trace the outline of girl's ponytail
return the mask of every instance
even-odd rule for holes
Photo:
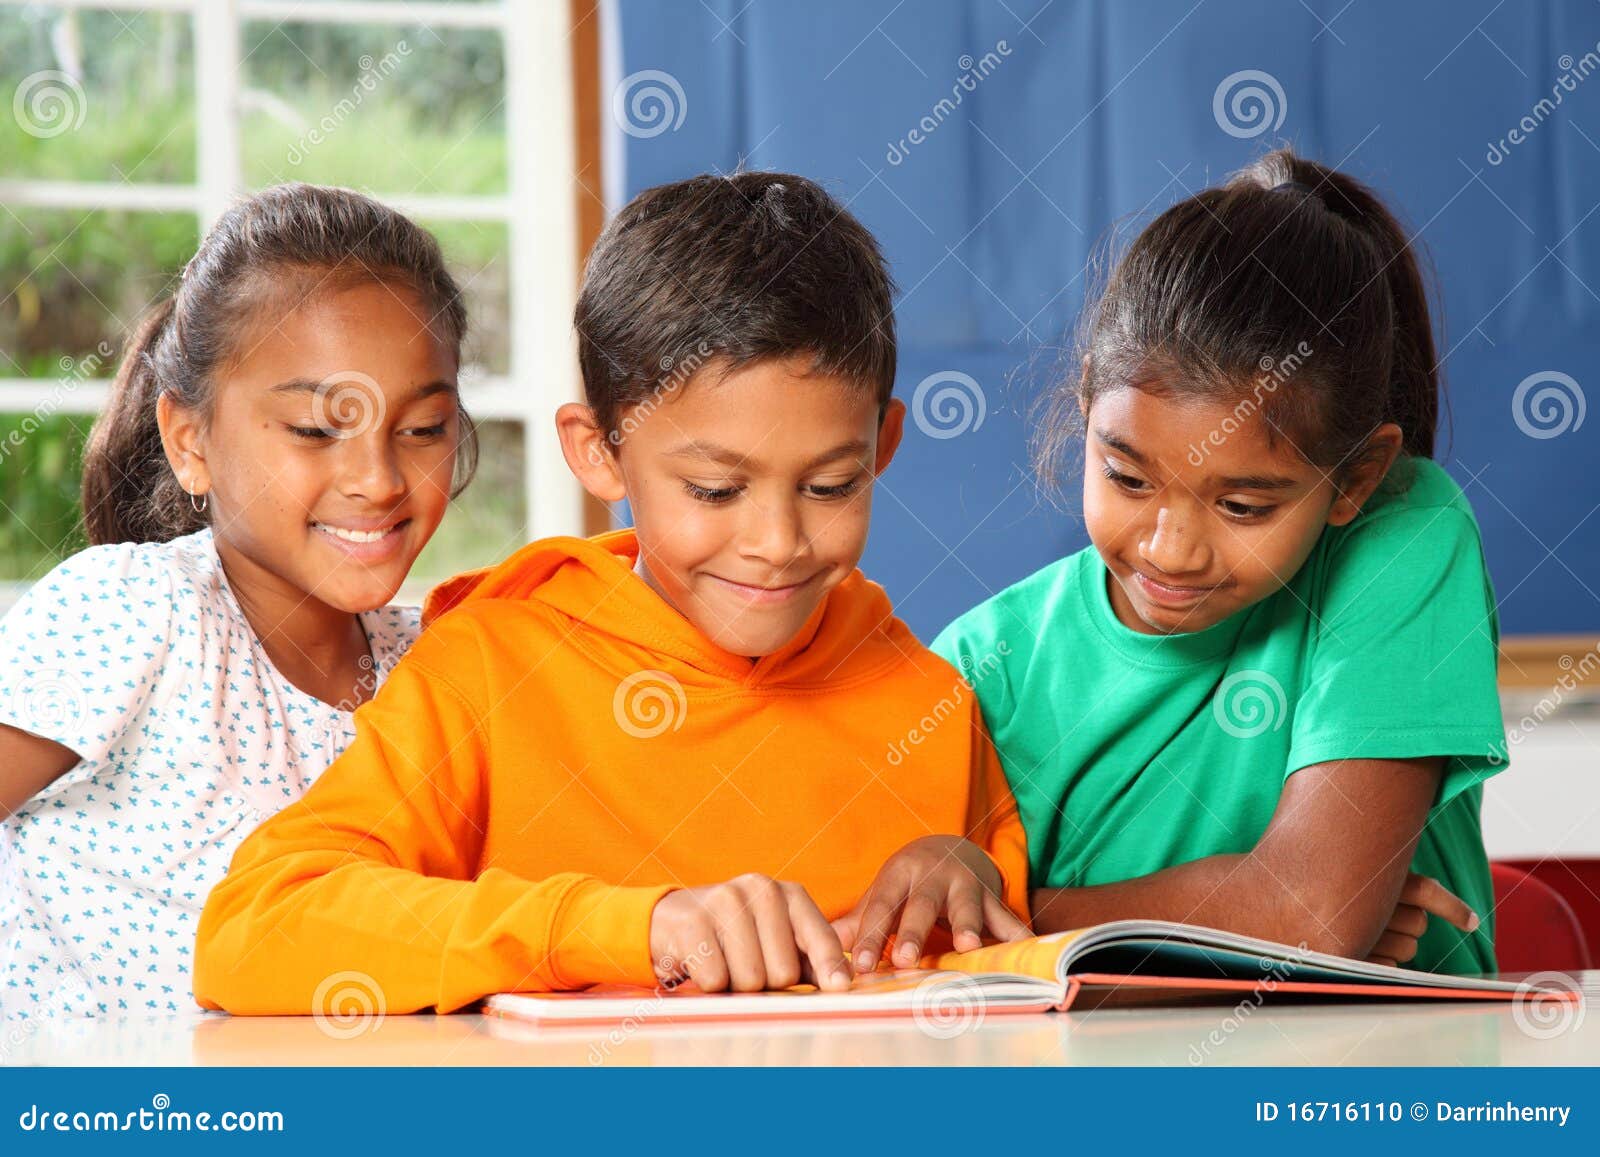
[[[1219,186],[1201,191],[1164,211],[1142,231],[1117,263],[1098,299],[1088,304],[1080,374],[1054,399],[1043,432],[1036,437],[1043,467],[1055,468],[1070,430],[1100,392],[1130,386],[1157,392],[1193,395],[1263,416],[1269,439],[1286,439],[1300,455],[1335,475],[1348,474],[1370,453],[1376,428],[1391,421],[1401,428],[1405,455],[1432,458],[1440,406],[1439,374],[1422,267],[1398,221],[1369,188],[1347,175],[1280,148],[1264,155]]]
[[[1393,307],[1393,356],[1389,374],[1389,396],[1384,419],[1398,424],[1404,433],[1404,452],[1417,457],[1432,458],[1440,405],[1438,363],[1423,272],[1412,245],[1396,218],[1368,186],[1344,173],[1281,150],[1264,157],[1259,167],[1281,169],[1286,180],[1308,187],[1329,211],[1353,223],[1371,240],[1378,253]]]
[[[157,419],[157,399],[161,390],[160,351],[173,323],[175,298],[169,296],[146,315],[128,344],[107,405],[96,422],[86,445],[82,481],[82,504],[86,535],[91,544],[165,541],[201,529],[207,523],[204,515],[193,511],[166,459]]]

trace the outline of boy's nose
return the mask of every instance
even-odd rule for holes
[[[776,568],[786,567],[809,549],[809,541],[806,537],[800,516],[791,503],[780,501],[765,503],[748,499],[740,539],[740,551],[745,557],[759,560]]]
[[[1138,546],[1140,557],[1156,569],[1166,574],[1176,576],[1203,571],[1209,563],[1209,550],[1202,535],[1198,534],[1185,518],[1170,508],[1164,507],[1157,511],[1155,527],[1147,536],[1141,536]]]

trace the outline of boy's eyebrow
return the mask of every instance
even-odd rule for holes
[[[271,387],[269,393],[316,393],[327,388],[328,383],[324,381],[298,378],[289,380]],[[416,401],[442,393],[458,394],[458,387],[453,383],[441,379],[420,385],[407,401]]]
[[[759,461],[749,455],[702,440],[691,440],[666,451],[668,457],[695,457],[708,459],[732,467],[749,466],[753,469],[759,469]],[[868,444],[860,439],[855,439],[840,444],[815,456],[802,467],[807,470],[839,458],[859,456],[869,449]]]

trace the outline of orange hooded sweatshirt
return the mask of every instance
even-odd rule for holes
[[[666,892],[755,872],[802,883],[830,920],[848,912],[895,850],[926,834],[966,834],[999,865],[1009,907],[1027,919],[1025,835],[973,695],[950,665],[924,648],[893,614],[885,592],[856,572],[837,586],[789,644],[755,662],[717,648],[632,572],[638,547],[630,530],[589,539],[557,538],[532,543],[497,567],[453,578],[429,595],[423,635],[356,719],[357,739],[302,798],[249,836],[205,906],[198,933],[194,991],[201,1006],[251,1014],[309,1013],[334,973],[367,973],[392,1012],[457,1009],[498,990],[570,990],[598,983],[654,984],[648,937],[652,908]]]

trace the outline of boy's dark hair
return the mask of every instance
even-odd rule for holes
[[[1274,436],[1286,437],[1305,458],[1338,476],[1358,462],[1376,426],[1393,421],[1403,431],[1403,454],[1432,458],[1440,400],[1437,361],[1422,270],[1401,225],[1369,188],[1347,175],[1278,148],[1216,186],[1168,208],[1138,236],[1112,273],[1100,298],[1085,310],[1085,335],[1078,353],[1083,372],[1059,391],[1037,436],[1038,463],[1047,481],[1060,475],[1065,451],[1098,392],[1130,385],[1165,395],[1184,394],[1240,404],[1251,395]]]
[[[271,187],[231,207],[208,231],[172,294],[149,311],[129,341],[107,405],[94,426],[85,449],[81,496],[86,534],[90,544],[164,541],[202,529],[209,519],[193,507],[165,457],[157,419],[157,398],[165,392],[182,406],[209,418],[217,383],[259,319],[275,304],[368,281],[406,286],[419,296],[441,341],[458,355],[468,326],[460,288],[449,272],[434,236],[399,212],[349,189],[290,183]],[[464,488],[477,465],[476,429],[463,409],[452,495]]]
[[[789,173],[743,172],[727,176],[704,175],[642,191],[610,222],[589,256],[574,317],[586,400],[614,444],[624,410],[680,385],[708,362],[725,371],[772,358],[811,354],[813,371],[838,376],[873,392],[882,410],[889,402],[896,370],[896,339],[892,302],[894,287],[875,237],[815,182]]]

